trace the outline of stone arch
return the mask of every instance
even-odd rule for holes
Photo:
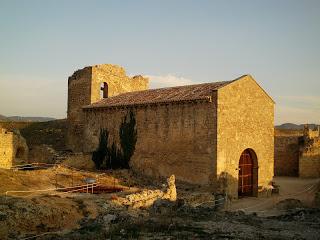
[[[241,197],[249,196],[253,196],[257,197],[258,195],[258,159],[256,154],[254,150],[250,148],[246,148],[241,154],[239,160],[239,169],[238,167],[239,172],[238,179],[238,196]]]

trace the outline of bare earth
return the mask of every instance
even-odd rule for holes
[[[226,211],[217,211],[212,204],[202,204],[205,195],[200,188],[187,186],[178,186],[178,203],[168,203],[148,209],[140,209],[136,210],[115,204],[111,200],[139,190],[144,186],[150,189],[160,188],[162,184],[149,179],[139,177],[126,170],[110,172],[105,174],[98,172],[84,172],[61,167],[43,170],[23,171],[0,170],[0,239],[319,239],[320,233],[320,209],[313,207],[314,194],[318,188],[319,179],[275,178],[275,182],[280,186],[280,194],[267,198],[245,198],[226,204]],[[120,193],[111,193],[97,194],[57,192],[51,189],[83,184],[83,179],[88,177],[97,179],[105,185],[124,186],[125,190]],[[43,192],[6,192],[13,191],[44,190],[42,189],[50,189]],[[199,197],[193,197],[194,205],[187,201],[187,197],[194,194]],[[286,199],[292,199],[281,203],[278,202]]]

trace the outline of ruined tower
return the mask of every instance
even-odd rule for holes
[[[26,141],[21,135],[19,131],[20,130],[16,130],[10,131],[0,126],[0,168],[10,168],[16,165],[26,163],[28,160],[28,147]]]
[[[148,79],[138,76],[131,77],[127,76],[125,70],[120,66],[108,64],[102,64],[100,65],[90,66],[76,71],[73,75],[68,78],[68,111],[67,115],[68,121],[68,126],[67,147],[74,152],[78,152],[82,151],[83,142],[82,144],[83,125],[84,127],[83,118],[83,114],[82,107],[97,102],[103,98],[106,98],[118,95],[122,93],[136,91],[144,90],[148,89]]]

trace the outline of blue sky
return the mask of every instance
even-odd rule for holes
[[[249,72],[277,103],[275,120],[277,124],[285,122],[304,123],[309,122],[320,123],[320,45],[320,1],[271,0],[267,1],[232,0],[228,1],[174,1],[138,1],[58,1],[26,1],[0,0],[0,114],[8,115],[65,117],[67,102],[67,77],[75,71],[85,66],[104,63],[120,64],[132,75],[139,74],[151,76],[151,87],[179,85],[233,79]]]

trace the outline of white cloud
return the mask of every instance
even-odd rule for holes
[[[186,85],[197,84],[197,82],[193,81],[193,80],[182,77],[178,77],[170,74],[164,76],[148,75],[144,76],[147,77],[148,77],[150,81],[150,88],[158,88],[169,87]]]

